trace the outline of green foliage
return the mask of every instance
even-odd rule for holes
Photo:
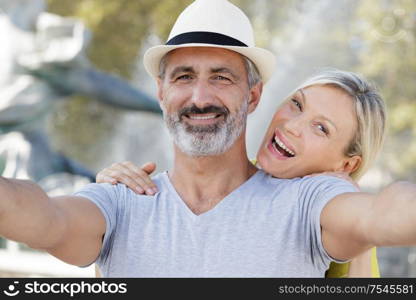
[[[156,1],[157,4],[155,5],[153,10],[150,12],[151,24],[151,32],[157,34],[163,41],[167,40],[168,36],[173,25],[176,19],[186,6],[193,2],[192,0],[176,0],[174,1]]]
[[[48,0],[49,11],[60,15],[76,17],[83,21],[86,26],[92,33],[92,39],[90,47],[88,49],[88,56],[92,63],[100,69],[106,71],[120,75],[126,78],[130,77],[133,65],[140,47],[143,37],[146,36],[149,25],[149,11],[156,1],[145,1],[111,0],[107,1],[95,0],[74,1],[66,0]],[[142,1],[149,4],[144,6]]]
[[[151,32],[166,33],[179,13],[190,1],[163,1],[149,0],[145,1],[113,0],[104,1],[100,0],[85,0],[81,1],[65,0],[48,0],[48,11],[56,14],[80,19],[91,32],[92,38],[88,51],[88,58],[97,69],[122,76],[129,81],[136,67],[135,63],[143,41]],[[94,161],[100,151],[94,151],[102,141],[111,136],[117,122],[121,115],[121,111],[81,97],[74,97],[69,101],[61,104],[50,123],[50,129],[55,146],[63,152],[89,166],[94,166]],[[84,130],[75,130],[80,127]]]
[[[414,83],[416,76],[416,24],[415,20],[416,2],[411,0],[387,1],[368,0],[361,3],[357,10],[357,32],[363,43],[363,49],[360,54],[359,70],[376,82],[388,106],[389,138],[386,143],[384,151],[390,158],[384,162],[386,168],[394,173],[394,177],[414,179],[416,155],[416,87]]]

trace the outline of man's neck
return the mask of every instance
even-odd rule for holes
[[[177,192],[188,207],[197,215],[201,214],[211,209],[221,201],[225,197],[255,174],[257,170],[248,160],[245,145],[241,146],[236,143],[231,149],[222,155],[199,157],[193,157],[186,155],[175,147],[175,158],[173,170],[169,172],[169,177]]]

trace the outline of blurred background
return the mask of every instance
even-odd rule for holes
[[[72,192],[92,179],[96,172],[114,162],[126,160],[141,164],[147,161],[157,161],[159,171],[169,168],[172,160],[171,141],[165,129],[155,97],[155,84],[145,72],[141,61],[144,51],[151,46],[164,43],[177,16],[192,0],[165,1],[155,0],[0,0],[0,169],[4,176],[35,179],[52,195]],[[377,163],[359,182],[363,190],[374,191],[393,181],[402,180],[416,181],[416,4],[413,0],[255,0],[231,0],[246,12],[254,25],[257,44],[277,54],[278,62],[275,74],[265,87],[262,101],[256,111],[249,116],[247,135],[249,156],[254,157],[273,112],[279,104],[298,84],[321,68],[332,67],[361,73],[378,86],[388,105],[388,138]],[[42,252],[31,250],[20,244],[0,239],[0,276],[94,277],[93,266],[79,268],[67,265]],[[416,277],[416,248],[378,248],[381,277]]]

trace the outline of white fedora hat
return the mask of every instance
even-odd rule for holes
[[[246,15],[237,7],[226,0],[196,0],[185,9],[178,17],[171,31],[166,44],[153,47],[147,50],[144,55],[144,66],[148,73],[156,79],[159,74],[159,66],[161,58],[170,51],[178,48],[187,47],[214,47],[228,49],[239,53],[250,59],[257,67],[264,83],[268,81],[275,69],[275,56],[269,51],[255,46],[253,30],[250,22]]]

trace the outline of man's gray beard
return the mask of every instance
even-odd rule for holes
[[[164,119],[167,127],[173,138],[174,143],[178,146],[181,151],[190,156],[210,156],[222,154],[228,151],[242,133],[245,127],[248,113],[248,102],[246,99],[234,115],[227,115],[224,120],[213,125],[205,126],[193,126],[180,121],[178,113],[168,115],[164,112]]]

